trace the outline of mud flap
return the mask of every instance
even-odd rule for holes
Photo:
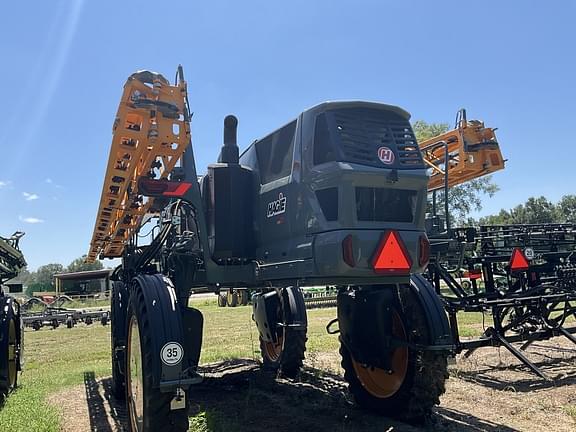
[[[280,298],[277,291],[276,290],[254,296],[253,305],[253,318],[255,322],[261,339],[266,342],[277,342],[277,332],[275,331],[277,324],[277,313],[280,303]]]
[[[350,292],[348,291],[339,293],[337,300],[337,310],[341,341],[346,347],[357,362],[387,370],[391,370],[391,358],[394,348],[392,344],[392,310],[397,302],[394,288],[383,288],[381,289]]]
[[[265,342],[277,342],[277,332],[275,331],[280,324],[291,327],[296,330],[306,330],[307,326],[307,319],[305,303],[299,287],[288,287],[281,290],[277,290],[254,296],[253,301],[253,314],[261,339]],[[277,312],[280,305],[281,300],[284,311],[284,323],[278,323],[278,314]]]
[[[438,347],[443,346],[447,349],[451,350],[455,348],[446,312],[440,298],[436,293],[433,285],[426,280],[421,274],[415,274],[411,276],[410,287],[425,313],[429,336],[428,345]]]
[[[295,329],[300,329],[305,330],[307,327],[307,319],[306,308],[303,296],[299,287],[291,286],[282,290],[283,303],[285,310],[285,317],[287,325]]]
[[[142,291],[148,316],[150,320],[154,325],[150,327],[152,346],[153,387],[159,387],[162,392],[172,392],[179,388],[187,389],[190,384],[196,383],[198,379],[195,371],[200,354],[202,327],[203,320],[200,312],[186,307],[178,303],[176,292],[170,279],[159,274],[153,275],[140,275],[134,278],[134,288]]]

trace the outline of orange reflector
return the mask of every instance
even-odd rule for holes
[[[515,248],[512,254],[509,265],[511,271],[523,271],[528,270],[529,266],[529,262],[528,261],[522,252],[519,248]]]
[[[411,259],[399,235],[396,231],[389,231],[384,234],[372,263],[374,269],[377,273],[384,274],[402,275],[409,274],[412,264]]]

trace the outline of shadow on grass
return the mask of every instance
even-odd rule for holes
[[[412,425],[372,414],[358,408],[352,402],[345,383],[340,375],[308,367],[304,368],[298,380],[294,381],[277,378],[272,374],[262,370],[258,363],[251,360],[233,360],[202,367],[205,378],[203,384],[194,387],[190,395],[192,421],[198,421],[199,430],[214,432],[262,432],[271,430],[275,432],[309,431],[332,432],[384,432],[458,431],[469,432],[485,431],[494,432],[515,432],[513,428],[480,419],[463,412],[438,407],[425,425]]]
[[[200,371],[204,376],[204,383],[194,386],[188,394],[191,431],[214,432],[303,432],[307,431],[330,432],[420,432],[424,431],[475,432],[480,431],[497,432],[515,432],[513,428],[483,420],[460,411],[437,407],[426,425],[412,425],[372,414],[360,409],[353,404],[347,391],[347,387],[341,376],[310,367],[304,368],[298,380],[288,380],[276,377],[273,373],[263,370],[258,363],[252,360],[232,360],[203,366]],[[91,431],[106,432],[127,430],[124,401],[117,401],[110,393],[110,379],[96,381],[91,371],[84,375]]]
[[[109,378],[100,381],[96,381],[94,372],[84,372],[84,382],[91,432],[101,432],[128,431],[126,420],[126,410],[124,401],[117,401],[111,393],[111,379]]]

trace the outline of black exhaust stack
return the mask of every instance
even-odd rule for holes
[[[228,115],[224,120],[224,139],[222,148],[218,159],[218,163],[239,164],[239,149],[237,143],[237,133],[238,119],[232,115]]]

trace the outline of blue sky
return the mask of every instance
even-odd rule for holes
[[[470,118],[479,118],[495,128],[508,164],[506,170],[493,176],[502,190],[494,197],[485,201],[483,215],[516,205],[531,196],[544,195],[555,202],[564,194],[574,194],[576,150],[574,128],[576,92],[576,2],[490,1],[479,2],[381,1],[176,1],[163,3],[140,1],[53,0],[32,2],[8,2],[3,5],[3,23],[0,29],[2,103],[0,107],[0,148],[3,162],[0,172],[0,235],[8,235],[18,229],[28,233],[21,243],[31,268],[54,261],[65,265],[88,250],[111,139],[111,127],[125,79],[135,70],[152,69],[172,78],[179,62],[185,69],[194,116],[192,130],[199,172],[216,158],[221,141],[223,116],[234,112],[239,118],[239,140],[241,147],[292,119],[302,110],[323,100],[366,99],[399,105],[412,113],[413,119],[452,123],[457,109],[466,107]]]

